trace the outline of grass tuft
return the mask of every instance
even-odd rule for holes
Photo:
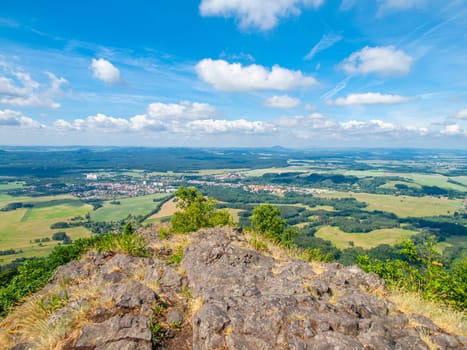
[[[402,312],[409,314],[413,313],[420,314],[430,319],[439,327],[447,332],[459,335],[467,336],[467,316],[464,312],[458,311],[422,298],[421,296],[414,292],[408,292],[401,290],[392,290],[388,297],[397,307]]]

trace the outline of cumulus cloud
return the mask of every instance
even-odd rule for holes
[[[463,119],[467,120],[467,108],[462,110],[461,110],[456,113],[455,114],[451,116],[451,118],[456,119]]]
[[[62,85],[66,84],[67,80],[61,77],[60,78],[49,72],[45,73],[49,80],[49,84],[44,83],[40,83],[32,78],[30,74],[22,71],[11,70],[8,66],[4,67],[4,75],[0,77],[0,103],[13,106],[28,107],[43,107],[56,109],[60,107],[60,104],[54,100],[63,93],[61,89]]]
[[[248,121],[244,119],[232,120],[220,120],[208,119],[206,120],[196,120],[192,121],[187,124],[187,128],[193,131],[200,131],[207,134],[237,132],[249,134],[265,133],[273,130],[266,123],[259,121]]]
[[[361,50],[353,53],[341,63],[341,68],[349,74],[360,74],[365,75],[375,73],[384,76],[404,75],[409,73],[413,62],[413,58],[405,53],[401,50],[397,50],[394,46],[378,47],[371,48],[367,46]]]
[[[339,123],[341,129],[349,131],[357,131],[366,133],[369,132],[385,132],[404,129],[391,123],[380,120],[374,119],[376,120],[362,121],[351,120],[349,121]]]
[[[284,109],[294,108],[300,104],[300,100],[299,99],[290,97],[286,95],[281,95],[283,96],[273,96],[268,98],[264,100],[263,105],[267,107],[273,108]]]
[[[448,124],[450,125],[446,125],[441,131],[442,134],[449,135],[458,135],[467,133],[461,128],[462,127],[458,124]]]
[[[97,59],[92,59],[91,66],[92,71],[94,77],[108,84],[115,84],[120,82],[120,73],[119,69],[115,67],[112,63],[102,58]]]
[[[325,50],[341,40],[343,38],[340,34],[330,33],[328,34],[323,35],[319,42],[314,45],[313,47],[304,58],[306,60],[310,60],[315,57],[314,56],[320,52]]]
[[[62,119],[57,120],[54,124],[55,127],[62,130],[97,130],[101,132],[118,132],[128,130],[130,127],[130,123],[127,119],[123,118],[119,118],[111,117],[101,113],[99,113],[93,116],[89,116],[85,119],[76,119],[71,122],[66,121]]]
[[[240,28],[245,29],[250,27],[257,28],[264,31],[270,30],[278,24],[279,18],[283,17],[296,16],[300,15],[302,8],[313,7],[318,8],[325,0],[232,0],[202,0],[199,8],[201,16],[219,16],[229,18],[231,17],[236,18],[239,23]]]
[[[405,102],[409,100],[409,98],[403,96],[397,95],[374,93],[370,93],[356,94],[350,94],[344,98],[337,98],[334,102],[330,101],[329,103],[341,106],[354,105],[384,104],[392,104]]]
[[[260,65],[253,64],[248,66],[244,66],[239,63],[229,63],[223,60],[202,59],[196,66],[196,71],[200,79],[212,85],[215,89],[225,91],[235,92],[236,91],[273,90],[282,90],[280,91],[290,90],[317,84],[316,80],[312,77],[303,75],[301,71],[295,71],[286,69],[276,65],[270,70]]]
[[[7,109],[3,110],[0,110],[0,126],[10,127],[33,128],[44,128],[44,125],[36,121],[31,118],[25,116],[20,112]]]
[[[179,104],[167,104],[159,102],[150,104],[148,108],[147,112],[150,117],[162,119],[167,118],[176,118],[189,119],[206,118],[214,116],[218,114],[217,110],[212,106],[208,104],[204,103],[192,102],[187,101],[183,101]]]

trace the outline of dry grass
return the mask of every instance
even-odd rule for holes
[[[192,300],[191,298],[191,304],[190,302],[189,307],[190,305],[188,313],[190,318],[198,312],[204,304],[201,298],[193,298]]]
[[[427,345],[430,350],[438,350],[439,348],[439,346],[432,341],[428,332],[421,330],[419,333],[419,335],[423,342]]]
[[[78,336],[80,330],[84,325],[89,323],[86,316],[89,310],[93,307],[97,305],[101,287],[95,284],[88,284],[84,283],[69,285],[61,283],[49,290],[44,290],[27,298],[22,305],[17,306],[11,313],[0,322],[0,345],[10,348],[21,342],[29,342],[34,345],[32,349],[39,350],[61,349],[68,342]],[[69,305],[75,301],[76,307],[68,307],[66,312],[65,312],[53,322],[49,321],[50,316],[60,309]],[[60,304],[55,304],[48,301],[51,300],[58,300]],[[59,298],[60,295],[68,295],[68,298],[64,297]]]
[[[430,319],[439,327],[450,333],[467,336],[467,317],[465,312],[456,311],[446,307],[440,306],[440,304],[425,300],[415,293],[395,290],[390,292],[389,299],[397,306],[398,310],[408,314],[414,313],[422,315]]]

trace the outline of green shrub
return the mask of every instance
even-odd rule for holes
[[[399,259],[393,260],[383,261],[376,259],[372,259],[367,256],[359,256],[357,260],[358,265],[366,272],[374,272],[387,281],[389,287],[395,287],[406,290],[419,292],[426,299],[445,304],[462,311],[467,308],[467,256],[460,260],[452,266],[451,270],[447,270],[445,266],[439,261],[439,255],[434,248],[435,242],[433,237],[431,237],[421,245],[416,246],[413,241],[406,241],[401,251],[406,257],[408,261],[403,261]]]

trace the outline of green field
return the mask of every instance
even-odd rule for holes
[[[410,182],[402,181],[389,181],[383,185],[382,185],[378,187],[383,188],[396,189],[395,185],[404,185],[409,187],[421,189],[421,185]]]
[[[1,183],[0,186],[0,191],[6,191],[15,189],[19,189],[24,187],[24,184],[21,182],[12,182],[8,183]]]
[[[0,208],[11,202],[20,202],[35,204],[33,208],[22,208],[12,211],[0,212],[0,250],[14,249],[18,250],[22,249],[24,253],[5,256],[0,256],[1,263],[6,263],[20,257],[27,257],[44,255],[51,251],[58,242],[55,242],[31,243],[33,239],[41,239],[47,237],[51,238],[53,233],[59,231],[50,229],[50,225],[58,221],[65,221],[75,216],[83,216],[87,213],[92,210],[92,206],[85,204],[79,200],[67,195],[59,196],[29,197],[15,197],[3,196],[0,199]],[[89,236],[92,235],[88,230],[82,227],[76,227],[63,230],[73,239]]]
[[[441,242],[440,242],[436,245],[436,249],[441,253],[448,247],[452,247],[456,246],[458,247],[462,247],[467,250],[467,237],[463,236],[449,236],[445,241]]]
[[[337,248],[342,249],[351,247],[350,242],[354,242],[354,245],[366,249],[372,248],[382,244],[387,244],[392,245],[399,243],[413,235],[418,233],[415,231],[407,230],[399,228],[383,229],[376,230],[366,233],[348,233],[344,232],[337,227],[329,226],[323,226],[315,234],[316,237],[331,241]]]
[[[153,194],[144,196],[118,199],[120,203],[119,205],[113,204],[109,201],[104,202],[103,206],[95,211],[91,212],[91,218],[95,221],[115,221],[124,219],[130,214],[137,216],[140,215],[145,215],[151,212],[157,205],[162,200],[167,197],[167,194]],[[156,202],[153,201],[155,198]]]
[[[457,182],[461,183],[466,186],[464,190],[467,191],[467,176],[454,176],[456,177],[451,177],[451,179]]]
[[[248,177],[258,177],[268,173],[279,174],[289,172],[301,172],[305,173],[310,171],[310,167],[306,166],[287,166],[289,167],[276,168],[254,169],[252,170],[242,171],[241,174]]]
[[[411,178],[415,183],[426,186],[436,186],[441,188],[457,190],[463,192],[467,192],[467,187],[462,186],[448,182],[449,178],[445,176],[436,174],[408,174],[410,175],[405,174],[404,177]],[[403,176],[403,173],[398,175]]]
[[[370,211],[377,210],[393,213],[401,217],[420,217],[438,215],[447,215],[452,214],[460,208],[462,204],[462,200],[456,200],[442,199],[434,197],[422,197],[400,196],[361,193],[345,192],[337,192],[332,191],[324,193],[318,194],[317,197],[334,198],[354,198],[367,204],[366,209]]]

